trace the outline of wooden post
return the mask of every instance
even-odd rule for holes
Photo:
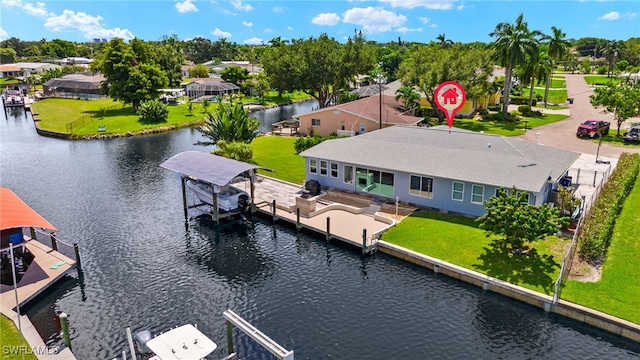
[[[186,181],[185,176],[182,176],[181,179],[181,186],[182,190],[183,202],[184,213],[185,219],[188,219],[188,208],[186,194]]]
[[[254,182],[255,174],[255,170],[251,169],[253,170],[249,170],[250,189],[251,205],[251,212],[254,213],[256,212],[255,199],[255,187]]]
[[[299,232],[301,228],[300,219],[300,208],[296,208],[296,227]]]
[[[212,197],[213,197],[213,199],[212,204],[213,202],[213,219],[216,223],[217,226],[219,223],[219,218],[218,199],[218,194],[217,194],[214,189]],[[212,187],[214,186],[216,185],[212,185]]]
[[[58,251],[58,248],[56,239],[53,233],[49,235],[50,237],[52,248],[54,251]]]
[[[580,170],[582,169],[578,168],[577,171],[577,173],[575,183],[578,183],[579,185],[580,174]]]
[[[593,182],[592,186],[595,187],[597,175],[597,172],[599,171],[595,170],[594,173]]]
[[[76,267],[78,272],[82,272],[83,271],[82,268],[81,260],[79,250],[79,245],[76,243],[73,244],[73,245],[76,262]]]
[[[32,227],[30,227],[30,233],[31,239],[36,240],[37,236],[34,228]]]
[[[326,220],[326,241],[329,242],[331,237],[330,230],[330,217],[327,217]]]
[[[277,219],[276,214],[276,202],[275,198],[272,202],[272,219],[274,223]]]
[[[362,242],[363,240],[362,254],[366,254],[367,240],[366,242],[367,236],[367,230],[365,227],[362,232]]]
[[[65,346],[66,346],[71,349],[71,346],[69,333],[67,315],[67,314],[63,312],[59,315],[60,319],[60,322],[63,335],[63,339]]]
[[[226,325],[228,353],[230,355],[234,353],[235,351],[234,347],[233,338],[232,325],[230,321],[226,321]]]

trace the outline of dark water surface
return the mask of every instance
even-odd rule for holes
[[[155,332],[189,322],[195,323],[220,346],[216,359],[226,354],[226,337],[222,311],[232,309],[286,348],[295,350],[296,359],[630,359],[640,357],[640,345],[574,321],[549,315],[540,310],[380,254],[363,259],[358,253],[256,218],[215,231],[209,220],[184,221],[179,177],[157,165],[178,152],[204,148],[192,145],[202,138],[196,130],[186,129],[160,135],[97,141],[66,141],[37,136],[30,118],[19,112],[0,117],[0,183],[10,188],[57,227],[60,239],[80,244],[85,272],[83,280],[73,276],[30,305],[27,313],[48,342],[59,343],[51,320],[55,311],[69,312],[73,347],[78,359],[111,359],[126,349],[125,326],[131,326],[134,332],[145,328]],[[247,358],[264,358],[246,348]]]

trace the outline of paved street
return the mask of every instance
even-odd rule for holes
[[[558,148],[595,155],[598,149],[598,144],[590,140],[577,138],[575,134],[579,124],[586,120],[593,119],[602,120],[611,122],[611,132],[615,133],[617,124],[615,122],[612,114],[603,114],[600,110],[594,109],[589,100],[589,96],[593,94],[593,89],[585,81],[582,75],[565,74],[566,84],[569,98],[574,98],[573,104],[569,105],[570,109],[570,117],[562,121],[546,125],[527,131],[528,132],[520,137],[526,141],[536,142],[536,133],[539,133],[538,138],[539,143]],[[613,146],[606,144],[602,144],[599,153],[599,157],[612,158],[618,158],[622,152],[633,152],[640,153],[640,148],[622,147]],[[635,117],[626,121],[621,128],[621,132],[633,122],[640,122],[640,118]]]

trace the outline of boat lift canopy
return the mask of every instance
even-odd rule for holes
[[[29,206],[12,191],[9,189],[4,187],[0,187],[0,230],[13,229],[11,228],[34,227],[57,231],[55,227]]]
[[[259,168],[259,166],[246,163],[201,151],[186,151],[173,156],[159,165],[163,168],[200,180],[219,186],[224,186],[228,184],[237,176],[248,170]]]

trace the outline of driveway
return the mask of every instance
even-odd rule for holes
[[[594,109],[588,97],[593,94],[593,89],[585,82],[583,75],[565,74],[568,98],[574,98],[573,104],[569,105],[571,115],[565,120],[528,130],[521,138],[527,141],[536,142],[536,135],[539,143],[558,148],[594,155],[598,152],[598,143],[590,140],[577,138],[575,134],[579,124],[586,120],[593,119],[602,120],[611,122],[611,132],[615,133],[617,127],[612,114],[603,114],[600,110]],[[620,147],[605,144],[601,145],[598,157],[613,158],[617,159],[624,152],[640,153],[640,148]],[[622,125],[621,132],[633,122],[639,122],[640,118],[633,118],[628,120]]]

